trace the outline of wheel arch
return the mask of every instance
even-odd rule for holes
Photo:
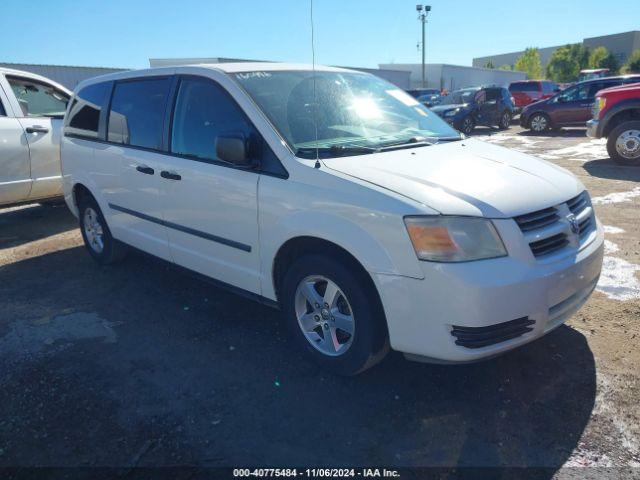
[[[283,279],[289,267],[299,258],[304,255],[313,254],[329,255],[338,259],[343,263],[349,266],[361,281],[365,282],[374,294],[377,302],[382,310],[382,304],[379,292],[374,280],[361,261],[356,258],[353,254],[343,247],[334,242],[324,239],[307,235],[302,235],[291,238],[281,245],[274,258],[271,271],[271,276],[277,301],[280,302],[280,297]]]
[[[607,137],[615,127],[626,121],[640,121],[640,99],[639,101],[623,106],[612,111],[607,114],[602,136]]]

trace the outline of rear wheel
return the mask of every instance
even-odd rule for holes
[[[529,128],[534,132],[538,133],[542,133],[546,131],[550,128],[550,122],[549,118],[546,114],[540,113],[536,113],[530,118],[529,123]]]
[[[385,318],[376,293],[360,275],[346,265],[327,255],[310,254],[299,258],[288,270],[282,283],[281,302],[293,338],[308,355],[324,368],[340,375],[355,375],[374,365],[384,357],[388,350]]]
[[[640,166],[640,121],[631,121],[622,123],[616,127],[609,133],[607,143],[607,149],[610,156],[616,163],[627,165],[635,165]]]
[[[84,194],[79,201],[79,218],[80,228],[85,245],[91,256],[99,263],[103,265],[115,263],[121,260],[126,254],[127,250],[126,246],[112,237],[110,230],[98,205],[94,198],[87,194]]]
[[[512,119],[510,112],[505,110],[502,114],[499,123],[499,128],[503,130],[505,130],[509,128],[511,124],[511,117]]]

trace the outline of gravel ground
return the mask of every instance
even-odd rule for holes
[[[75,221],[65,206],[49,207],[34,205],[0,210],[0,466],[102,466],[203,465],[207,466],[360,465],[411,466],[548,466],[547,477],[584,478],[590,472],[623,477],[640,473],[640,352],[640,235],[638,218],[640,168],[620,167],[608,160],[603,142],[586,139],[583,130],[567,130],[537,137],[514,126],[507,132],[478,128],[475,137],[542,157],[574,172],[590,190],[600,218],[606,226],[607,250],[602,280],[588,304],[563,327],[525,347],[494,360],[467,366],[436,366],[411,363],[392,352],[382,364],[356,378],[337,378],[320,371],[289,345],[278,312],[217,289],[151,257],[135,252],[120,266],[98,267],[84,250]]]

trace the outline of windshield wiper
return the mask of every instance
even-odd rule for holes
[[[376,148],[364,146],[350,145],[333,145],[329,147],[302,147],[297,149],[295,155],[304,158],[315,158],[316,154],[326,156],[327,154],[337,156],[353,154],[359,155],[360,154],[366,154],[379,152],[380,150]]]
[[[380,145],[380,151],[385,151],[397,149],[410,148],[433,145],[435,142],[428,141],[425,137],[420,136],[417,136],[397,142],[392,142]]]

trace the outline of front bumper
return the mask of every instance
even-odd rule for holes
[[[587,122],[587,136],[591,138],[602,138],[602,125],[600,121],[596,119],[592,119]]]
[[[522,110],[520,116],[520,126],[523,128],[528,128],[528,115]]]
[[[454,264],[421,262],[424,279],[379,274],[375,276],[386,314],[391,347],[412,357],[447,363],[465,363],[495,356],[536,339],[561,325],[585,303],[596,285],[602,266],[604,234],[599,223],[589,241],[578,250],[554,260],[542,262],[518,254],[498,259]],[[478,348],[468,348],[457,344],[452,332],[454,326],[465,328],[489,327],[525,317],[535,321],[527,332],[518,337]]]

